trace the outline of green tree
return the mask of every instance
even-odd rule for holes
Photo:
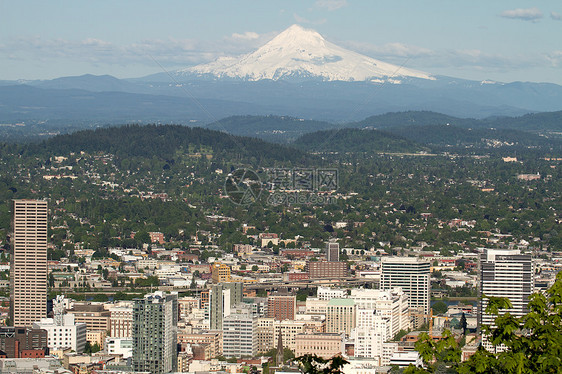
[[[314,354],[306,354],[295,359],[297,362],[303,373],[310,374],[343,374],[342,367],[349,362],[345,360],[342,356],[336,356],[331,359],[327,360],[320,357]]]
[[[437,301],[432,305],[433,313],[436,314],[444,314],[447,312],[448,308],[446,303],[442,301]]]
[[[511,302],[505,298],[483,296],[489,301],[485,312],[496,316],[493,326],[483,326],[483,333],[489,341],[496,346],[504,345],[505,349],[498,353],[489,352],[481,347],[466,362],[460,363],[460,351],[457,344],[448,331],[444,340],[435,343],[427,334],[421,334],[415,348],[420,354],[428,369],[409,367],[403,373],[433,373],[439,365],[444,365],[461,374],[476,373],[520,374],[533,373],[560,373],[562,366],[562,272],[557,275],[555,283],[544,293],[536,293],[531,296],[528,303],[529,313],[521,317],[517,317],[508,312],[501,312],[512,307]]]
[[[464,311],[463,313],[460,320],[459,325],[460,327],[463,331],[463,335],[466,335],[467,327],[467,321]]]

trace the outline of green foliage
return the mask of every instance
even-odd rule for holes
[[[492,344],[496,346],[502,346],[506,349],[498,353],[491,353],[480,347],[468,361],[460,363],[460,350],[449,332],[445,332],[446,339],[435,343],[427,334],[420,335],[420,339],[416,344],[416,348],[428,369],[414,368],[409,368],[404,373],[434,372],[437,366],[444,363],[456,372],[463,374],[474,373],[522,374],[527,373],[559,373],[562,367],[562,273],[558,273],[556,283],[544,293],[534,293],[529,300],[529,313],[521,317],[512,316],[509,312],[502,313],[502,310],[508,309],[513,305],[505,298],[483,296],[489,301],[485,312],[496,316],[493,326],[483,326],[484,333]]]
[[[436,301],[431,307],[433,311],[433,313],[438,315],[440,314],[444,314],[447,312],[448,308],[447,304],[445,302],[441,301]]]
[[[58,154],[66,154],[70,152],[108,152],[121,157],[125,156],[160,157],[170,159],[174,157],[177,150],[183,149],[187,150],[194,144],[197,148],[208,147],[216,153],[234,153],[241,154],[261,160],[286,160],[299,161],[306,157],[305,154],[283,146],[271,147],[269,143],[257,139],[238,137],[206,129],[175,125],[148,125],[144,126],[134,125],[123,126],[81,131],[68,135],[60,135],[37,145],[30,145],[30,151],[35,152],[46,152]],[[122,139],[127,139],[126,143]]]
[[[294,146],[311,151],[346,152],[378,152],[382,151],[389,152],[415,152],[428,149],[402,137],[376,130],[345,129],[333,130],[321,131],[304,135],[295,141]]]
[[[295,358],[302,372],[306,374],[343,374],[342,369],[344,365],[350,363],[341,356],[335,356],[331,359],[327,360],[313,354],[308,354]]]
[[[276,142],[290,141],[305,133],[315,131],[323,130],[338,126],[327,122],[308,120],[304,120],[287,116],[248,116],[233,116],[222,119],[218,122],[207,125],[206,128],[227,132],[236,135],[257,137],[266,140]]]
[[[408,334],[408,331],[402,329],[396,333],[392,340],[393,341],[400,341],[401,338]]]
[[[86,341],[84,349],[84,353],[91,355],[92,354],[100,351],[101,350],[100,346],[96,343],[92,345],[90,341]]]
[[[135,281],[135,286],[140,287],[155,287],[159,286],[159,281],[158,277],[154,276],[149,276],[146,278],[137,278]]]

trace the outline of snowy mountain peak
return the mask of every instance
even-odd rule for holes
[[[430,75],[423,72],[407,69],[380,61],[343,48],[325,40],[318,32],[304,28],[298,25],[292,25],[254,52],[235,58],[221,58],[213,62],[178,71],[179,74],[211,75],[217,77],[239,78],[254,81],[265,79],[276,80],[294,77],[302,77],[319,78],[326,81],[364,81],[400,83],[402,78],[409,77],[428,79],[435,79]]]
[[[325,39],[317,32],[313,30],[304,28],[299,25],[294,24],[279,34],[267,44],[270,46],[278,46],[290,48],[291,47],[300,47],[309,46],[325,47]]]

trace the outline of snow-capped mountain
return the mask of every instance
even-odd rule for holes
[[[293,25],[254,52],[236,58],[228,57],[220,58],[213,62],[177,71],[178,75],[189,74],[207,76],[235,78],[256,81],[265,79],[276,80],[292,77],[304,77],[317,78],[327,81],[366,81],[400,83],[402,78],[409,77],[432,80],[436,78],[426,73],[401,67],[374,59],[338,46],[325,40],[318,32],[304,28],[298,25]]]

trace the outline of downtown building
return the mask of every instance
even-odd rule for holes
[[[122,303],[116,305],[112,305],[109,309],[110,314],[109,321],[109,335],[114,338],[132,338],[133,312],[133,306],[125,302],[120,302]]]
[[[12,239],[13,251],[11,258],[10,297],[10,316],[15,327],[29,327],[47,316],[47,236],[48,216],[47,201],[41,200],[14,200],[12,205],[13,211],[13,235]]]
[[[262,352],[264,353],[276,347],[279,336],[281,336],[284,347],[290,349],[294,352],[296,348],[296,343],[295,338],[297,334],[314,333],[320,333],[325,331],[325,325],[322,319],[312,320],[285,320],[281,321],[273,318],[264,318],[266,317],[257,319],[258,325],[257,330],[258,352]]]
[[[509,299],[513,307],[502,311],[502,313],[508,312],[515,317],[521,317],[528,313],[528,301],[534,289],[534,265],[530,254],[521,254],[519,250],[484,249],[480,256],[478,279],[478,326],[479,330],[483,325],[493,325],[496,316],[485,313],[488,303],[488,299],[482,299],[483,295],[487,296],[502,297]]]
[[[49,354],[48,343],[48,333],[46,330],[26,328],[26,327],[5,327],[0,327],[0,358],[42,358]]]
[[[345,298],[343,299],[333,299],[329,301],[326,310],[326,324],[325,331],[328,333],[344,334],[349,336],[352,330],[356,325],[356,306],[354,300]]]
[[[42,318],[33,324],[33,329],[47,330],[48,344],[49,349],[58,350],[70,349],[79,353],[83,352],[86,343],[87,329],[86,324],[82,322],[76,322],[74,314],[65,314],[64,305],[64,297],[59,294],[53,302],[53,318]]]
[[[280,295],[272,295],[268,296],[267,301],[267,317],[276,319],[277,320],[294,320],[296,312],[296,295]]]
[[[234,308],[230,314],[224,317],[223,324],[223,355],[226,357],[254,357],[258,352],[258,344],[257,333],[258,323],[257,318],[252,312],[250,306],[246,305],[240,305]]]
[[[211,330],[223,330],[223,318],[231,314],[231,309],[237,305],[242,303],[243,297],[243,283],[239,282],[229,282],[227,283],[221,283],[212,285],[209,291],[209,301],[207,305],[209,320],[209,325]]]
[[[141,299],[135,299],[133,309],[133,327],[132,336],[133,340],[132,369],[136,372],[149,372],[155,374],[167,373],[176,371],[177,363],[177,332],[178,312],[177,293],[168,294],[158,291],[152,294],[147,294]]]
[[[339,256],[340,252],[339,243],[332,241],[326,243],[326,258],[327,262],[338,262],[339,260]]]
[[[414,257],[390,257],[382,260],[381,284],[380,288],[383,290],[391,290],[399,286],[408,297],[408,303],[411,317],[413,317],[414,327],[418,327],[429,319],[430,309],[430,295],[431,291],[430,280],[430,269],[431,265],[429,261],[424,261]]]
[[[404,291],[400,288],[395,288],[390,290],[364,289],[352,289],[349,298],[354,300],[357,310],[356,327],[371,327],[369,323],[371,316],[379,316],[388,321],[391,338],[401,330],[407,331],[410,330],[410,315],[409,310],[408,297]],[[364,320],[365,315],[369,318],[368,320]]]

